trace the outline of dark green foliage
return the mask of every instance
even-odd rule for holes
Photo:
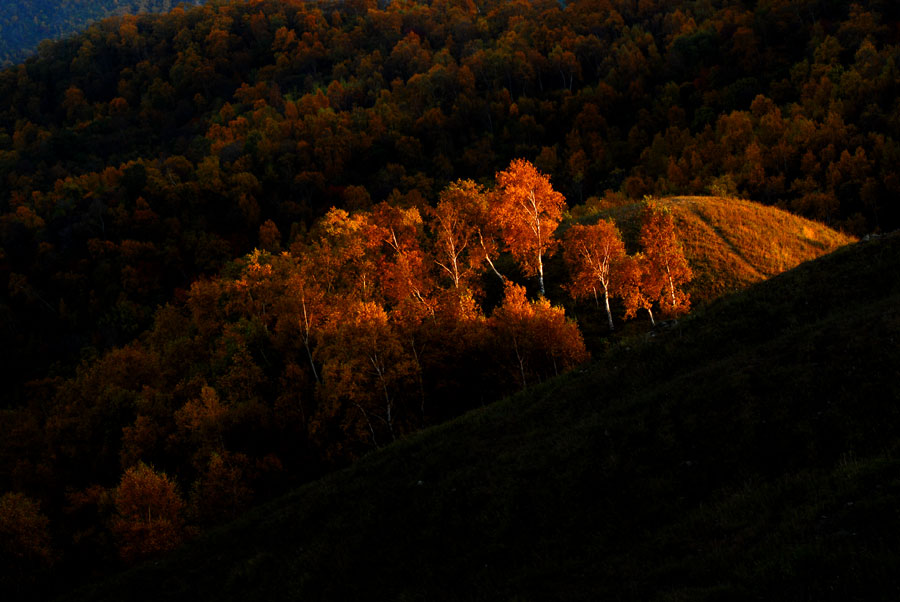
[[[67,600],[166,599],[523,599],[728,600],[755,599],[888,600],[897,597],[900,548],[894,535],[898,529],[900,422],[896,401],[900,395],[900,281],[892,276],[900,267],[900,237],[894,236],[845,248],[724,300],[656,336],[622,342],[589,368],[412,437],[362,460],[349,469],[306,486],[185,547],[161,563],[143,566]]]

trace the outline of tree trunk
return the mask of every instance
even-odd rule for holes
[[[425,422],[425,405],[426,401],[425,396],[424,385],[422,375],[422,367],[419,359],[419,355],[416,349],[415,343],[415,339],[411,337],[410,340],[412,352],[416,366],[417,380],[419,388],[420,402],[420,412],[422,424],[424,428]]]
[[[544,283],[543,270],[542,257],[540,253],[538,253],[538,270],[540,289],[541,295],[545,297],[545,287]]]
[[[304,297],[301,301],[303,316],[304,333],[303,334],[304,344],[315,380],[317,384],[321,384],[319,376],[317,372],[311,351],[310,344],[310,328],[305,299]]]
[[[388,390],[384,373],[385,371],[383,367],[378,360],[377,355],[374,357],[370,356],[369,358],[375,369],[380,382],[385,400],[385,404],[386,416],[383,420],[388,428],[392,441],[396,441],[396,438],[393,427],[392,400]]]
[[[483,237],[480,229],[477,229],[477,233],[479,238],[479,242],[484,252],[485,259],[492,270],[498,277],[501,281],[501,282],[505,283],[506,279],[503,275],[499,273],[491,259],[488,252],[487,252]]]
[[[368,428],[370,432],[373,444],[377,448],[379,448],[376,435],[375,430],[368,414],[368,413],[362,405],[357,402],[352,402],[361,412],[366,422]]]
[[[614,330],[614,325],[610,307],[608,290],[604,287],[604,292],[605,310],[607,315],[610,332]]]
[[[518,348],[517,339],[514,337],[513,339],[515,352],[519,365],[523,386],[523,390],[527,390],[527,383],[525,374],[524,369],[524,362]]]

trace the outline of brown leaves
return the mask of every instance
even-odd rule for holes
[[[246,485],[248,465],[248,458],[241,454],[215,453],[210,456],[199,479],[195,482],[191,497],[192,509],[197,519],[206,524],[220,523],[233,518],[252,500],[253,490]]]
[[[115,514],[111,523],[111,528],[117,540],[120,554],[125,561],[131,562],[173,549],[179,545],[184,537],[182,512],[184,505],[174,482],[164,473],[158,472],[141,463],[126,471],[114,492]]]
[[[17,562],[26,561],[49,565],[53,559],[49,529],[49,520],[42,514],[38,503],[21,493],[11,492],[0,497],[0,557],[6,562]]]
[[[317,353],[322,362],[323,397],[317,418],[320,432],[330,421],[332,429],[339,422],[340,428],[353,443],[365,443],[378,446],[393,440],[407,428],[403,425],[410,417],[405,405],[408,401],[417,370],[415,360],[405,348],[397,330],[388,320],[388,314],[378,305],[372,302],[357,302],[347,307],[343,319],[331,329]]]

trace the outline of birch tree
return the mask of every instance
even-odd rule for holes
[[[650,201],[644,206],[640,236],[640,241],[647,264],[648,285],[658,286],[660,291],[658,299],[662,315],[672,317],[686,313],[690,307],[690,296],[680,288],[692,279],[693,275],[675,231],[674,219],[669,211]]]
[[[441,271],[449,277],[455,289],[473,285],[473,281],[489,267],[503,282],[506,278],[498,271],[494,263],[500,251],[500,224],[495,211],[490,202],[492,195],[472,180],[460,179],[450,184],[441,192],[437,206],[430,213],[429,225],[434,242],[434,261]]]
[[[598,291],[602,296],[610,330],[615,329],[610,306],[610,298],[613,294],[613,280],[619,267],[626,255],[624,243],[618,229],[611,220],[600,220],[596,225],[574,225],[566,234],[563,249],[563,255],[570,274],[568,289],[573,298],[578,299],[593,296],[599,306]]]
[[[507,169],[496,174],[497,215],[501,225],[502,238],[513,256],[527,275],[538,276],[541,294],[545,294],[543,271],[543,257],[555,251],[554,233],[567,207],[564,196],[552,188],[548,176],[541,173],[526,159],[513,160]]]

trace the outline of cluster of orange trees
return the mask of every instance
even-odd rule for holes
[[[463,179],[446,186],[433,206],[400,199],[353,212],[333,208],[288,250],[281,250],[275,224],[263,224],[260,236],[269,246],[230,264],[219,277],[197,280],[180,300],[157,311],[153,328],[132,343],[84,364],[74,379],[42,381],[48,402],[43,415],[23,411],[8,419],[4,461],[18,454],[7,475],[21,490],[42,492],[58,531],[68,533],[67,547],[85,558],[120,556],[129,562],[173,547],[195,529],[231,518],[252,502],[416,430],[541,381],[586,360],[588,353],[577,325],[540,292],[534,300],[501,269],[532,277],[542,289],[544,260],[560,248],[570,274],[567,286],[573,296],[603,298],[612,326],[609,299],[619,297],[626,316],[642,308],[673,316],[686,310],[689,302],[679,288],[691,276],[676,239],[671,216],[649,202],[642,221],[640,254],[627,255],[617,228],[609,221],[571,227],[563,238],[555,235],[566,208],[565,199],[530,162],[515,159],[489,189]],[[43,525],[35,500],[11,493],[5,500]],[[47,562],[47,537],[35,537],[19,545],[36,559]],[[492,302],[491,287],[503,290]]]

